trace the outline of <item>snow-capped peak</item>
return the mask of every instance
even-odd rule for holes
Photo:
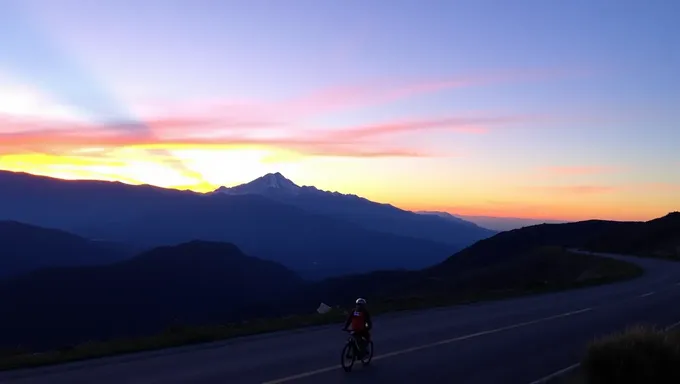
[[[265,183],[268,188],[285,189],[296,189],[301,188],[290,180],[285,177],[280,173],[276,172],[267,174],[260,178],[250,183],[251,184],[256,182],[261,179],[263,183]]]
[[[229,188],[227,187],[221,187],[215,191],[216,193],[235,194],[261,194],[274,193],[297,194],[301,188],[301,187],[285,177],[281,173],[278,172],[274,173],[269,173],[250,182]]]

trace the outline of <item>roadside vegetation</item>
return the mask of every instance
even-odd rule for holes
[[[642,275],[642,270],[637,266],[616,260],[581,254],[572,254],[559,247],[541,247],[513,261],[447,278],[433,274],[418,277],[419,285],[409,286],[410,295],[388,290],[371,298],[371,310],[376,314],[437,307],[500,299],[585,287],[630,279]],[[189,326],[175,325],[158,334],[145,337],[104,341],[93,341],[46,352],[36,353],[18,348],[14,350],[0,351],[0,370],[33,367],[108,356],[195,344],[213,342],[242,336],[343,322],[347,312],[337,306],[324,314],[312,313],[276,318],[267,318],[238,323],[207,326]],[[384,281],[386,286],[397,282]]]
[[[674,330],[668,331],[649,326],[633,326],[621,332],[608,335],[593,341],[587,347],[579,369],[552,380],[547,384],[644,384],[648,383],[661,384],[675,384],[680,383],[680,331]]]
[[[652,327],[637,326],[620,333],[607,336],[595,341],[589,345],[582,363],[583,375],[587,384],[604,384],[615,383],[622,384],[645,383],[665,384],[680,383],[680,334],[676,332],[660,330]]]

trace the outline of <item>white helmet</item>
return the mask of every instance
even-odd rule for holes
[[[364,305],[366,304],[366,300],[362,298],[358,298],[356,301],[356,304],[359,305]]]

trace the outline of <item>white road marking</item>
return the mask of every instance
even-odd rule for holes
[[[592,307],[579,310],[520,323],[508,326],[466,335],[444,340],[437,342],[410,348],[396,351],[380,355],[373,358],[373,360],[379,360],[400,355],[447,344],[482,336],[536,324],[548,321],[571,316],[587,312],[592,311]],[[328,367],[293,375],[270,381],[265,382],[262,384],[278,384],[304,378],[340,369],[338,365]]]
[[[651,292],[650,292],[643,294],[637,297],[644,298],[642,297],[647,297],[652,295],[656,292],[653,291]]]
[[[577,363],[570,366],[555,372],[549,375],[537,380],[529,384],[541,384],[546,383],[551,380],[562,375],[570,372],[580,367],[580,363]]]

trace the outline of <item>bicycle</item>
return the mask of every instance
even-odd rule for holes
[[[362,353],[358,338],[355,335],[354,331],[344,330],[351,334],[350,335],[342,351],[341,360],[341,366],[346,372],[350,372],[356,360],[359,359],[364,366],[369,365],[373,356],[373,341],[367,341],[363,336],[361,338],[365,345],[365,349]]]

